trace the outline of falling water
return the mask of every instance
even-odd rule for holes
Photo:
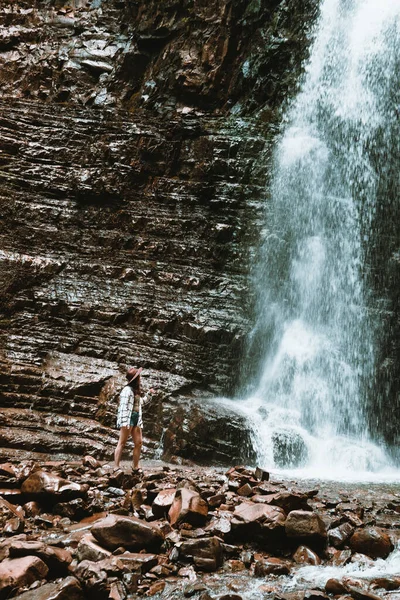
[[[259,316],[254,332],[254,343],[260,344],[261,336],[266,349],[256,390],[245,404],[254,423],[261,461],[267,466],[292,467],[311,466],[325,470],[377,470],[387,463],[384,451],[370,441],[368,431],[368,397],[374,384],[376,335],[379,330],[377,311],[371,310],[372,300],[368,285],[368,250],[375,217],[380,173],[385,167],[385,155],[390,145],[390,128],[397,108],[391,104],[391,92],[396,84],[395,63],[400,40],[399,31],[400,0],[324,0],[313,46],[301,90],[288,112],[287,124],[277,147],[270,200],[268,204],[262,267],[259,272]]]

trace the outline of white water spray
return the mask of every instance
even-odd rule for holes
[[[288,113],[288,122],[275,154],[275,167],[267,213],[267,233],[264,246],[264,259],[259,282],[259,316],[254,332],[255,341],[262,335],[267,349],[256,390],[243,405],[253,423],[260,461],[266,467],[310,467],[314,474],[321,472],[324,476],[345,471],[377,471],[388,465],[385,453],[370,441],[368,433],[368,397],[374,381],[376,334],[380,324],[370,305],[370,292],[366,283],[368,246],[376,209],[380,175],[385,166],[385,153],[390,146],[390,124],[397,107],[391,105],[391,91],[396,84],[395,58],[399,43],[400,0],[323,0],[320,18],[302,88]]]

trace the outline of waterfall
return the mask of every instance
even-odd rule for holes
[[[253,422],[260,460],[265,466],[291,467],[312,466],[325,470],[378,470],[389,462],[383,449],[371,441],[369,431],[368,397],[373,393],[377,342],[380,324],[369,283],[371,242],[378,203],[382,201],[378,193],[380,179],[391,144],[391,124],[398,116],[393,100],[393,91],[398,84],[395,69],[400,39],[399,30],[400,0],[323,0],[314,41],[300,91],[288,110],[284,129],[275,152],[273,176],[267,206],[261,265],[257,271],[258,317],[253,333],[253,344],[264,348],[259,375],[250,398],[244,404]]]

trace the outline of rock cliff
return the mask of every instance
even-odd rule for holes
[[[240,359],[251,322],[252,297],[249,276],[261,225],[270,151],[283,102],[296,89],[318,5],[317,0],[259,1],[200,0],[128,1],[39,0],[35,2],[1,2],[0,13],[0,201],[2,222],[0,259],[1,305],[0,387],[1,399],[0,444],[8,455],[23,447],[31,452],[78,454],[92,450],[98,457],[108,457],[117,434],[113,430],[116,394],[123,384],[126,365],[140,364],[145,367],[144,387],[157,387],[156,400],[145,419],[149,450],[178,455],[203,460],[252,459],[251,439],[238,416],[216,412],[213,396],[233,393],[239,382]]]

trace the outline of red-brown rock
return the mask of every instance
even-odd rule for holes
[[[202,525],[206,520],[208,512],[208,506],[206,501],[202,498],[198,492],[187,488],[182,488],[177,490],[172,504],[168,514],[168,518],[171,524],[174,525],[182,522],[186,522],[195,525]]]
[[[75,577],[70,576],[57,583],[48,583],[36,589],[24,593],[17,596],[18,600],[84,600],[85,596],[79,583]]]
[[[217,537],[211,537],[209,538],[202,538],[183,542],[179,550],[180,557],[188,559],[188,558],[192,559],[196,568],[207,571],[216,571],[222,564],[223,556],[221,543]]]
[[[20,558],[3,560],[0,564],[0,598],[8,598],[11,591],[31,584],[46,577],[48,572],[48,568],[42,560],[35,556],[28,556]]]
[[[111,552],[101,547],[97,542],[97,541],[91,533],[85,533],[79,542],[77,549],[77,555],[78,561],[88,560],[90,561],[97,562],[102,560],[111,556]]]
[[[148,550],[158,550],[165,539],[159,528],[137,518],[117,515],[109,515],[109,516],[93,525],[91,531],[93,535],[100,544],[107,549],[112,550],[122,546],[128,549],[135,550],[147,549]]]
[[[160,491],[154,500],[152,504],[152,509],[153,515],[157,518],[161,518],[166,516],[171,507],[175,497],[176,489],[174,488],[168,488]]]
[[[393,545],[388,534],[383,530],[377,527],[365,527],[367,528],[357,530],[350,539],[349,544],[353,552],[358,552],[374,558],[386,558],[393,549]]]
[[[39,470],[31,474],[21,485],[21,492],[28,496],[35,498],[40,497],[54,498],[54,500],[60,501],[85,496],[88,490],[88,486],[72,482],[62,478],[53,473]]]
[[[299,510],[289,512],[285,525],[285,529],[287,537],[297,540],[304,540],[308,545],[320,547],[326,543],[327,537],[327,533],[325,524],[318,514],[314,512]]]
[[[336,548],[341,548],[347,541],[351,537],[354,532],[354,528],[350,523],[346,522],[339,526],[328,531],[328,539],[330,544],[332,544]]]
[[[286,575],[290,573],[290,569],[286,561],[274,557],[270,557],[265,559],[256,561],[255,566],[254,575],[257,577],[265,577],[270,574],[281,575]]]
[[[306,546],[299,546],[293,556],[293,560],[298,564],[318,565],[321,564],[321,560],[317,554],[312,550]]]

